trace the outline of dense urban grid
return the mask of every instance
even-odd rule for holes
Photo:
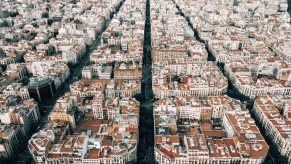
[[[178,164],[197,163],[201,164],[216,163],[283,164],[291,163],[291,24],[290,20],[291,0],[97,0],[0,0],[0,163],[26,163],[49,164],[61,163],[116,164],[145,163]]]

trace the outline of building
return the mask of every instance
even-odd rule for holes
[[[281,155],[285,156],[288,160],[290,163],[291,153],[291,149],[290,140],[291,140],[289,132],[290,132],[290,126],[291,122],[290,117],[290,104],[291,100],[288,98],[284,98],[280,96],[269,96],[265,95],[267,96],[259,96],[255,101],[253,110],[255,114],[256,118],[260,123],[264,130],[264,131],[278,149]]]
[[[33,135],[29,141],[28,147],[34,159],[37,163],[63,163],[67,161],[78,163],[124,163],[137,160],[137,152],[139,115],[139,102],[133,99],[109,99],[102,101],[102,97],[97,97],[93,101],[92,108],[99,104],[95,101],[101,100],[100,105],[101,111],[106,112],[102,117],[80,119],[75,128],[72,129],[72,125],[70,121],[55,119],[46,124],[46,126],[37,133]],[[63,107],[70,105],[64,101],[62,106],[60,103],[64,98],[58,102],[53,113]],[[94,117],[97,116],[97,112],[94,112]]]
[[[155,159],[158,163],[263,163],[268,153],[269,147],[260,132],[254,121],[250,116],[249,111],[237,100],[224,96],[211,96],[204,98],[184,96],[179,96],[175,98],[164,98],[154,103],[154,123],[155,145],[154,149]],[[217,113],[218,108],[223,108],[219,117]]]
[[[166,69],[159,72],[154,72],[152,76],[153,80],[152,85],[154,94],[157,98],[161,98],[175,96],[199,96],[203,97],[213,95],[221,95],[225,94],[228,86],[227,80],[218,69],[215,65],[213,68],[210,64],[209,67],[204,70],[200,69],[201,73],[197,73],[197,75],[173,75],[171,71],[166,70]]]
[[[142,75],[142,71],[139,65],[135,64],[127,64],[124,63],[120,64],[116,64],[114,70],[114,79],[141,79]]]
[[[80,104],[80,99],[79,95],[72,93],[66,93],[66,94],[58,99],[52,111],[48,116],[49,120],[54,121],[61,121],[69,123],[71,128],[74,129],[76,128],[75,112],[77,111],[79,102]]]
[[[41,77],[35,77],[30,79],[30,82],[28,88],[29,93],[30,97],[36,100],[37,102],[46,101],[52,98],[57,94],[56,89],[54,81],[49,77],[48,76],[45,76]]]
[[[94,64],[95,65],[91,65],[83,68],[82,73],[82,78],[85,79],[110,79],[112,74],[112,66],[110,66]]]
[[[1,158],[8,159],[12,160],[17,158],[17,153],[19,153],[21,149],[21,145],[22,146],[20,142],[21,134],[21,129],[19,125],[11,125],[1,124],[0,127],[1,128],[0,133],[1,134],[0,141],[0,154]]]
[[[138,94],[141,93],[141,81],[139,80],[131,80],[115,79],[117,80],[112,80],[108,82],[106,86],[105,93],[106,97],[114,98],[115,97],[128,98],[133,97]]]
[[[71,85],[70,86],[70,91],[77,94],[81,97],[89,97],[103,94],[104,93],[106,84],[109,80],[105,79],[95,79],[91,80],[87,79],[81,79],[81,80],[76,82]]]
[[[1,121],[0,130],[0,154],[1,158],[13,160],[17,159],[17,154],[23,150],[27,141],[30,136],[32,131],[37,125],[40,118],[40,115],[37,103],[32,99],[30,99],[23,101],[12,96],[9,96],[6,101],[5,104],[1,104],[0,111],[0,123]]]

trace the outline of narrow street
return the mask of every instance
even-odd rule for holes
[[[153,113],[153,102],[152,79],[152,73],[151,44],[151,35],[150,12],[150,0],[147,0],[146,9],[146,18],[144,36],[143,60],[142,75],[142,92],[141,97],[137,98],[141,105],[140,112],[139,133],[138,156],[138,163],[154,163],[154,136]]]

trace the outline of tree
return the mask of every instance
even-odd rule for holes
[[[42,18],[49,18],[49,16],[48,12],[46,12],[42,14]]]
[[[0,23],[0,27],[8,27],[9,25],[7,21],[5,20]]]

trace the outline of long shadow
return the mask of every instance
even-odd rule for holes
[[[146,0],[146,19],[144,33],[144,43],[143,54],[142,83],[141,87],[142,87],[142,94],[136,97],[139,102],[141,106],[140,111],[139,130],[138,155],[137,163],[155,163],[154,156],[154,140],[153,111],[152,106],[153,102],[152,79],[152,69],[151,46],[151,34],[150,11],[150,0]]]

